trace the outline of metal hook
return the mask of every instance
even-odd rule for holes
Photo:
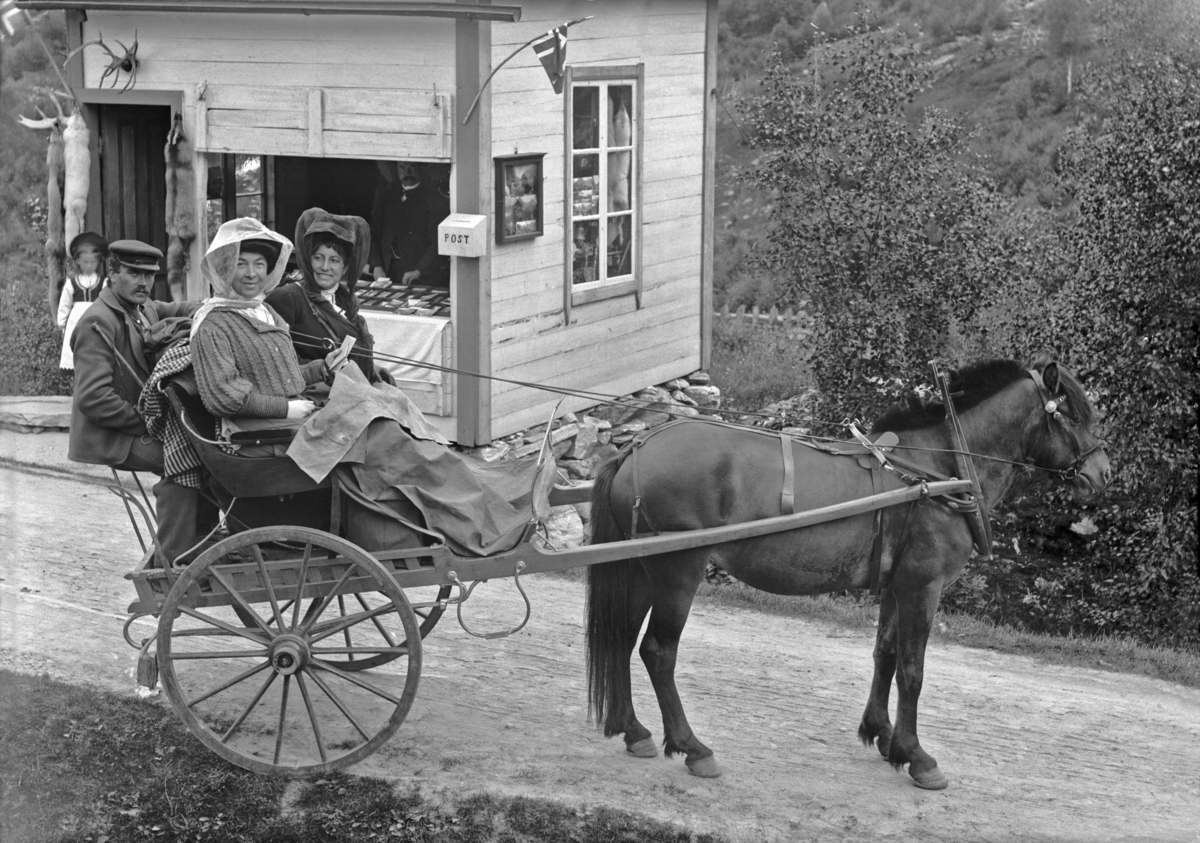
[[[486,633],[480,633],[473,630],[463,621],[462,606],[477,586],[487,580],[477,580],[468,588],[462,583],[456,572],[452,570],[447,572],[447,578],[459,588],[461,596],[450,601],[457,603],[457,615],[458,621],[463,630],[474,637],[490,640],[509,636],[521,630],[527,623],[531,616],[531,603],[525,591],[520,582],[520,573],[526,566],[526,562],[518,560],[515,565],[514,582],[525,603],[525,616],[521,623],[511,630]]]

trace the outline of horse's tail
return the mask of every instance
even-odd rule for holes
[[[616,717],[623,701],[630,698],[628,658],[636,641],[637,630],[630,631],[631,622],[630,607],[634,588],[648,586],[640,561],[627,559],[592,565],[588,570],[586,647],[588,668],[589,714],[598,725],[603,725],[605,737],[609,737],[622,731]],[[622,463],[622,457],[618,456],[601,465],[595,478],[591,502],[591,545],[625,540],[609,500],[613,480]]]

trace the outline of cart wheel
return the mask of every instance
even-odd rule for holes
[[[440,586],[435,597],[430,594],[417,599],[418,606],[413,606],[412,611],[418,618],[421,640],[425,638],[435,627],[445,610],[443,602],[449,598],[453,590],[451,586]],[[349,613],[373,610],[376,605],[387,598],[377,593],[358,593],[348,596],[339,596],[325,613],[326,623],[338,622]],[[353,671],[369,669],[380,666],[400,657],[400,652],[388,652],[365,656],[352,654],[343,659],[328,658],[327,662],[344,670]],[[381,620],[373,619],[374,628],[368,631],[375,642],[382,638],[395,648],[398,637],[403,642],[404,630],[389,630]],[[347,648],[354,646],[353,636],[359,631],[346,628],[339,635]],[[313,602],[307,611],[312,612],[319,604]],[[307,614],[303,622],[310,620]]]
[[[225,539],[202,554],[176,580],[160,610],[157,651],[160,676],[170,702],[190,730],[208,747],[236,765],[260,773],[295,776],[344,768],[370,754],[395,732],[409,711],[417,689],[422,660],[420,625],[403,591],[377,559],[350,542],[316,529],[289,526],[253,529]],[[346,662],[381,658],[393,664],[366,677],[345,670]],[[365,609],[355,598],[359,593],[370,595]],[[254,621],[247,628],[238,617]],[[344,643],[347,629],[353,644]],[[384,636],[379,629],[398,631]]]

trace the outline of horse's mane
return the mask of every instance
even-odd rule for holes
[[[1028,367],[1013,360],[997,359],[979,361],[949,373],[949,386],[956,411],[968,410],[1020,380],[1029,376],[1028,369],[1040,369],[1052,361],[1048,355],[1042,355]],[[945,420],[945,407],[939,396],[935,399],[925,399],[915,393],[909,393],[883,413],[872,425],[872,432],[913,430],[940,424]],[[1090,423],[1092,414],[1091,404],[1083,388],[1071,372],[1059,364],[1060,393],[1066,395],[1073,411],[1085,424]]]

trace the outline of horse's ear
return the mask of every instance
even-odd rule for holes
[[[1050,362],[1045,365],[1041,372],[1044,384],[1050,393],[1055,393],[1059,392],[1060,384],[1058,366],[1057,362]]]

